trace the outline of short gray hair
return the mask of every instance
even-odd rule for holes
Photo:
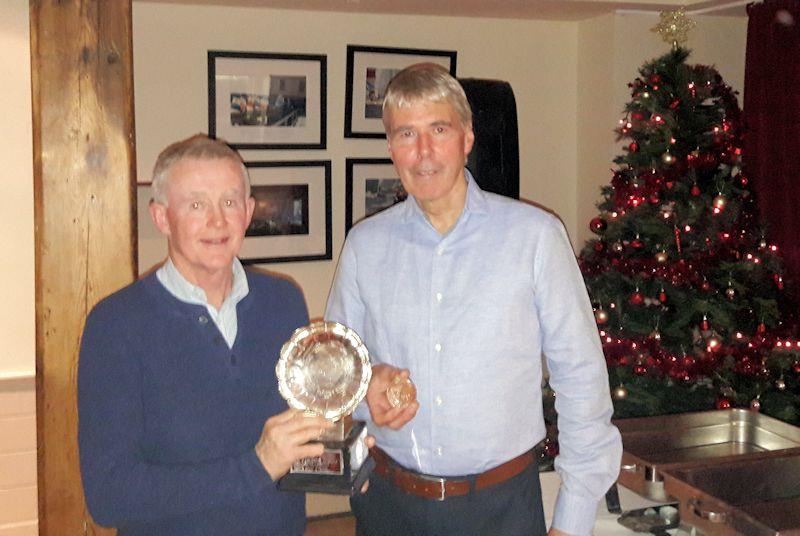
[[[174,143],[165,148],[158,156],[153,171],[152,182],[153,200],[158,203],[167,205],[167,190],[170,170],[175,164],[184,159],[214,160],[219,159],[228,160],[240,166],[241,174],[245,189],[245,199],[250,197],[250,183],[248,171],[240,155],[226,143],[221,140],[211,138],[204,134],[196,134],[186,139]]]
[[[445,102],[450,104],[458,114],[463,126],[472,122],[472,112],[463,88],[459,82],[441,65],[430,63],[419,63],[407,67],[395,75],[389,83],[383,103],[383,125],[388,129],[388,118],[386,111],[393,108],[406,108],[421,102]]]

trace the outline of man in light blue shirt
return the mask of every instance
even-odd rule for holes
[[[367,397],[371,429],[377,440],[376,467],[368,493],[351,499],[359,535],[410,534],[546,534],[538,475],[532,449],[545,435],[542,407],[542,353],[546,357],[559,415],[560,454],[555,461],[562,482],[549,535],[590,534],[599,501],[617,477],[621,454],[620,434],[610,422],[612,411],[605,364],[588,297],[564,228],[556,217],[530,205],[482,191],[464,166],[474,141],[469,105],[459,83],[438,65],[422,64],[404,69],[392,82],[385,97],[383,118],[391,157],[409,198],[353,227],[342,250],[325,317],[351,327],[363,337],[375,366]],[[392,408],[385,391],[398,375],[401,380],[409,375],[417,387],[417,402]]]

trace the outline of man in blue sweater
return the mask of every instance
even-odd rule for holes
[[[277,491],[275,482],[300,458],[322,454],[322,444],[309,443],[331,424],[321,417],[308,417],[288,408],[278,391],[274,367],[283,341],[308,320],[303,294],[288,281],[245,271],[236,257],[254,210],[247,171],[239,155],[222,142],[198,135],[167,147],[159,156],[154,169],[150,213],[158,229],[167,236],[169,259],[155,272],[103,300],[89,314],[82,339],[78,383],[80,463],[88,509],[99,524],[117,527],[119,535],[302,535],[305,529],[304,494]]]

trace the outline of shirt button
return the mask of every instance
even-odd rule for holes
[[[199,324],[204,325],[208,323],[208,317],[204,315],[200,315],[197,320],[198,320]]]
[[[437,302],[441,302],[443,297],[442,294],[443,293],[437,292],[435,295]]]
[[[436,343],[434,347],[435,351],[437,352],[441,352],[442,348],[442,346],[440,343]]]
[[[438,456],[442,456],[443,452],[443,448],[440,446],[439,445],[436,449],[436,455]]]
[[[437,256],[441,256],[443,254],[444,250],[444,248],[442,247],[438,247],[436,250],[436,252]]]
[[[437,406],[441,406],[443,402],[443,401],[442,397],[437,395],[435,398],[435,402]]]

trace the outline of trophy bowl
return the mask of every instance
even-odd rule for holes
[[[355,331],[339,323],[319,321],[297,329],[282,347],[276,369],[279,391],[291,407],[332,420],[335,424],[320,439],[325,448],[324,455],[302,459],[294,463],[289,473],[280,480],[278,489],[344,494],[350,494],[368,478],[371,463],[364,441],[367,431],[364,421],[353,421],[350,415],[366,394],[371,376],[371,368],[368,351]]]

